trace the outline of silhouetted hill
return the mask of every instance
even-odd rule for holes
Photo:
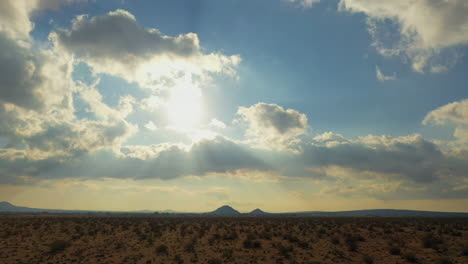
[[[325,212],[321,211],[290,212],[288,213],[267,213],[258,208],[248,213],[242,214],[238,211],[227,205],[225,205],[207,214],[207,215],[230,216],[239,216],[243,215],[250,216],[292,216],[309,217],[332,216],[339,217],[354,216],[358,217],[363,216],[400,217],[468,217],[468,213],[454,212],[441,212],[429,211],[407,210],[385,209],[362,210],[346,211]],[[115,214],[154,214],[154,211],[149,210],[133,211],[97,211],[75,210],[45,209],[33,208],[17,206],[5,201],[0,202],[0,213],[14,214],[15,213],[42,213],[65,214],[106,214],[110,213]],[[202,213],[183,213],[170,210],[163,211],[160,211],[161,214],[184,215],[205,215]]]
[[[0,212],[40,212],[41,210],[42,209],[38,209],[25,207],[16,206],[8,202],[4,201],[2,202],[0,202]]]
[[[231,216],[237,215],[241,215],[242,214],[238,211],[227,205],[223,205],[225,206],[220,207],[217,209],[207,214],[214,215]]]
[[[81,210],[73,210],[51,209],[47,209],[35,208],[16,206],[8,202],[4,201],[0,203],[0,213],[41,213],[64,214],[101,214],[105,213],[128,214],[151,214],[155,211],[144,210],[140,211],[128,212],[123,211],[119,212],[115,211],[103,211]]]
[[[269,213],[267,213],[258,208],[248,213],[247,214],[247,215],[258,216],[269,215]]]

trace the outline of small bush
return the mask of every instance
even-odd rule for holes
[[[243,244],[244,248],[250,249],[261,248],[261,244],[260,241],[247,239],[243,241]]]
[[[354,252],[357,251],[357,242],[354,240],[346,240],[346,244],[347,244],[349,250]]]
[[[409,262],[413,263],[417,263],[417,259],[413,253],[405,253],[407,254],[403,254],[405,255],[403,256],[405,260],[407,260]]]
[[[464,247],[464,248],[462,252],[463,257],[464,256],[468,256],[468,246]]]
[[[443,244],[443,242],[441,238],[435,237],[431,234],[427,234],[423,239],[423,245],[426,249],[427,248],[437,249],[440,244]]]
[[[443,258],[439,260],[438,263],[441,264],[453,264],[453,263],[450,259],[446,258]]]
[[[221,260],[220,260],[216,258],[213,258],[207,261],[209,262],[206,263],[211,264],[221,264],[222,263]]]
[[[280,244],[276,246],[279,252],[279,254],[283,257],[288,258],[290,257],[290,253],[294,250],[293,249],[292,247],[287,247],[281,244]]]
[[[368,264],[373,264],[374,262],[373,258],[369,256],[364,256],[363,259],[363,263]]]
[[[161,254],[168,255],[168,247],[165,245],[161,245],[156,248],[156,253],[159,255],[163,255]]]
[[[233,249],[227,249],[223,250],[222,254],[222,258],[225,259],[229,260],[233,258]]]
[[[174,263],[180,264],[184,264],[184,260],[182,258],[178,253],[177,255],[175,255],[174,259]]]
[[[49,246],[49,253],[55,254],[56,253],[62,252],[64,250],[69,246],[69,242],[68,241],[60,240],[56,240],[47,246]]]
[[[331,241],[333,245],[337,245],[341,243],[340,242],[339,238],[335,237],[333,237]]]
[[[400,255],[401,253],[401,252],[400,248],[396,247],[392,246],[394,247],[392,247],[389,249],[389,253],[392,255]]]

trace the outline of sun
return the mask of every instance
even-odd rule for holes
[[[168,117],[171,127],[182,130],[189,130],[196,127],[200,124],[201,120],[202,109],[201,98],[201,92],[200,88],[190,80],[186,80],[181,84],[172,89],[167,105]]]

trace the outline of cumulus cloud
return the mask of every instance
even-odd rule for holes
[[[383,74],[378,66],[376,66],[376,76],[379,81],[382,82],[394,80],[396,80],[396,78],[397,80],[395,72],[393,75],[389,76]]]
[[[53,33],[50,36],[58,47],[70,53],[74,54],[81,60],[85,61],[96,73],[107,73],[121,77],[131,82],[138,82],[142,87],[157,88],[162,88],[174,86],[174,80],[181,78],[188,74],[195,75],[206,79],[205,73],[222,73],[235,75],[235,67],[240,63],[239,55],[228,56],[218,53],[203,54],[197,34],[193,33],[182,34],[174,37],[162,34],[157,28],[145,28],[139,24],[134,16],[127,11],[119,9],[107,14],[89,18],[85,15],[77,16],[74,20],[70,29],[63,29]]]
[[[133,109],[134,98],[122,96],[118,109],[113,109],[102,102],[102,98],[95,85],[76,84],[72,78],[73,64],[73,58],[53,48],[37,49],[32,39],[19,39],[12,33],[0,28],[0,48],[4,51],[0,56],[0,64],[9,66],[0,68],[0,136],[7,140],[8,144],[2,151],[2,158],[9,160],[15,159],[34,160],[60,160],[104,149],[118,150],[121,143],[135,131],[136,127],[123,120]],[[75,116],[75,107],[74,96],[78,97],[90,106],[88,110],[94,115],[94,119],[80,119]],[[29,1],[33,8],[55,8],[64,2],[72,1]],[[13,9],[19,7],[22,1],[15,2],[3,1],[2,5],[14,5]]]
[[[282,149],[289,147],[293,143],[295,138],[305,133],[308,126],[307,116],[293,109],[287,109],[275,104],[269,104],[261,102],[249,107],[239,107],[237,114],[241,116],[241,120],[247,123],[248,127],[246,133],[247,135],[252,137],[262,145],[265,147],[272,147]]]
[[[7,53],[15,56],[0,55],[0,61],[9,60],[12,67],[3,67],[0,71],[0,76],[6,76],[0,80],[0,134],[10,140],[12,146],[25,145],[26,156],[32,159],[45,159],[51,156],[69,157],[84,152],[92,152],[100,149],[113,148],[120,143],[134,131],[134,127],[122,119],[132,111],[132,98],[126,97],[121,98],[120,109],[114,109],[102,103],[102,97],[94,86],[76,85],[71,77],[72,61],[68,56],[61,56],[53,50],[44,50],[37,54],[32,53],[29,49],[18,47],[13,40],[2,39],[0,32],[0,46],[5,40],[10,44],[5,46]],[[83,102],[87,102],[90,107],[90,110],[98,120],[80,120],[75,115],[73,95],[80,96]]]
[[[468,2],[461,0],[392,0],[384,1],[362,0],[340,0],[338,10],[366,14],[369,18],[369,31],[374,39],[374,45],[382,55],[401,55],[409,59],[415,71],[422,72],[428,70],[432,72],[439,72],[453,65],[458,58],[459,54],[451,54],[449,59],[442,59],[438,56],[445,49],[468,44]],[[384,39],[387,34],[382,32],[388,29],[388,21],[394,22],[400,37],[398,41]]]
[[[209,125],[212,127],[220,129],[223,129],[227,127],[225,123],[215,118],[214,118],[210,121]]]
[[[150,121],[145,124],[145,128],[151,131],[155,131],[157,130],[157,126],[153,123],[155,122]]]
[[[301,178],[319,180],[324,193],[347,196],[356,195],[384,199],[394,199],[401,195],[408,199],[416,197],[423,199],[438,197],[453,198],[467,197],[468,191],[462,190],[448,194],[443,190],[455,188],[465,181],[465,173],[468,169],[466,162],[456,157],[446,155],[439,150],[436,145],[417,135],[402,137],[377,136],[371,135],[353,140],[329,132],[313,139],[308,143],[303,143],[302,149],[296,152],[261,151],[219,136],[215,138],[202,140],[190,146],[168,143],[147,146],[139,145],[121,147],[119,154],[100,150],[93,155],[79,155],[72,161],[54,156],[34,161],[20,150],[8,149],[0,150],[0,177],[3,181],[14,184],[20,184],[23,178],[116,178],[148,179],[146,178],[171,179],[186,176],[196,176],[215,175],[244,178],[251,181],[265,181],[273,177],[275,183]],[[81,134],[83,142],[74,144],[112,145],[112,143]],[[47,144],[70,144],[70,140],[63,140],[65,133],[58,130],[53,136],[59,140]],[[256,178],[256,175],[271,175],[270,178]],[[79,151],[80,147],[74,147],[74,151]],[[118,132],[108,132],[117,136]],[[111,130],[123,131],[116,128]]]
[[[311,167],[320,167],[337,166],[345,168],[350,168],[359,172],[371,172],[382,175],[397,175],[398,179],[403,179],[415,182],[431,182],[436,180],[446,172],[455,173],[460,177],[467,168],[464,166],[452,167],[453,164],[448,159],[438,148],[435,144],[424,139],[419,135],[393,138],[388,136],[378,136],[371,135],[339,144],[330,144],[326,145],[322,144],[312,143],[304,148],[303,157],[305,164]]]
[[[30,21],[29,17],[33,11],[44,9],[56,9],[65,4],[69,4],[75,2],[86,2],[86,0],[2,0],[0,3],[0,31],[5,32],[10,37],[17,39],[29,39],[29,32],[34,28],[34,24]]]
[[[171,179],[178,177],[191,175],[202,176],[208,174],[235,172],[240,169],[255,170],[268,170],[269,166],[246,147],[242,146],[222,137],[218,137],[211,140],[202,140],[191,146],[164,143],[156,145],[144,146],[128,146],[121,149],[122,154],[118,156],[108,152],[102,151],[93,156],[83,155],[71,161],[51,157],[39,160],[32,160],[20,153],[8,153],[8,155],[2,155],[6,150],[0,152],[0,178],[14,180],[14,176],[45,178],[125,178],[144,179],[148,178]],[[110,144],[107,138],[94,137],[83,134],[80,144],[91,144],[98,148]],[[60,130],[57,134],[59,140],[53,141],[47,141],[51,144],[70,144],[68,140],[60,140],[65,137]],[[117,127],[107,130],[105,134],[113,134],[116,141],[123,130]],[[88,146],[83,147],[88,150]],[[14,159],[10,158],[15,155]]]
[[[29,44],[9,38],[4,33],[0,31],[0,46],[4,52],[0,56],[0,64],[9,66],[0,68],[0,135],[8,137],[14,140],[20,139],[25,136],[29,136],[43,131],[45,125],[57,122],[67,122],[74,118],[73,109],[72,94],[75,87],[71,77],[72,67],[72,60],[66,56],[61,56],[52,50],[42,50],[33,52]]]
[[[302,6],[303,7],[307,8],[311,8],[314,4],[320,3],[320,0],[287,0],[287,1],[292,3],[296,3]]]
[[[468,125],[468,98],[460,101],[454,102],[440,107],[428,113],[424,119],[422,124],[426,125],[432,123],[438,125],[442,125],[448,123],[452,123],[462,125]]]
[[[71,92],[74,85],[71,79],[72,66],[72,62],[69,57],[58,54],[51,50],[32,51],[30,44],[15,40],[8,37],[4,32],[0,32],[0,48],[4,51],[0,56],[0,61],[1,65],[9,65],[0,69],[0,103],[9,103],[26,109],[45,110],[53,106],[61,108],[70,108]]]
[[[447,145],[451,151],[455,152],[459,154],[464,155],[464,153],[468,147],[468,99],[464,99],[464,100],[453,102],[446,105],[440,107],[428,113],[422,122],[423,125],[429,125],[429,124],[442,126],[445,125],[450,125],[454,126],[454,130],[453,135],[457,140],[453,141],[444,141],[440,143],[446,145]]]
[[[4,102],[8,102],[29,108],[36,107],[41,103],[35,96],[37,86],[41,83],[42,79],[38,70],[39,63],[35,57],[26,48],[19,46],[17,42],[9,38],[4,34],[0,32],[0,49],[7,52],[2,52],[0,55],[0,65],[8,65],[8,67],[2,67],[0,79],[0,99]]]

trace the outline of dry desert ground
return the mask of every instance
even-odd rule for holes
[[[112,216],[16,215],[2,215],[0,219],[0,263],[182,263],[214,264],[219,263],[334,263],[468,263],[468,218],[399,218],[377,217],[236,217],[178,216]]]

